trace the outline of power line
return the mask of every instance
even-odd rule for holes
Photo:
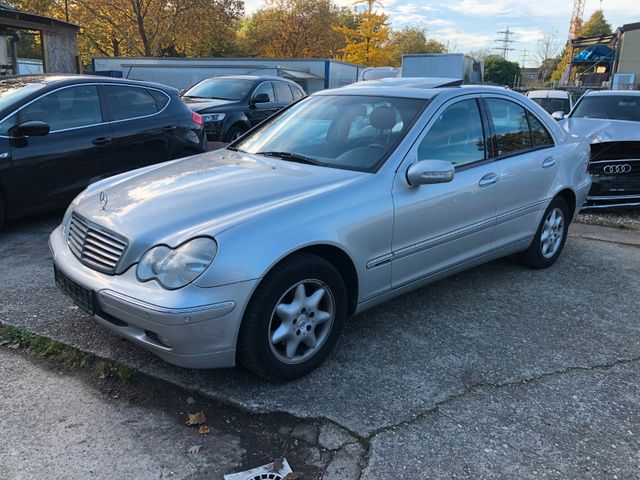
[[[520,50],[521,53],[520,60],[521,63],[523,68],[526,68],[527,64],[527,63],[531,58],[528,54],[528,50],[526,49]]]
[[[498,47],[493,48],[501,52],[503,58],[507,59],[509,52],[515,49],[509,46],[516,41],[511,38],[514,34],[514,32],[510,30],[508,26],[507,26],[506,30],[498,31],[497,34],[501,36],[501,38],[494,40],[502,45]]]

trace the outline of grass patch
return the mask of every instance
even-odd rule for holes
[[[57,364],[71,369],[84,368],[93,369],[98,378],[116,377],[124,381],[130,380],[135,375],[135,369],[126,366],[98,359],[91,354],[85,353],[61,343],[33,333],[21,328],[0,323],[0,346],[5,346],[14,349],[21,349],[37,357],[49,359]]]

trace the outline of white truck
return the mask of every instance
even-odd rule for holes
[[[464,84],[481,84],[483,81],[483,63],[465,54],[413,54],[409,55],[403,55],[402,61],[401,74],[402,77],[458,78],[462,80]]]

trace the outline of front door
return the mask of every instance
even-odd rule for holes
[[[102,112],[96,85],[76,85],[51,92],[27,105],[7,120],[19,124],[33,120],[43,121],[50,126],[50,134],[40,137],[11,138],[10,142],[14,185],[19,210],[24,212],[66,205],[90,183],[101,178],[113,158],[113,151],[109,143],[112,134],[110,126],[103,122]]]
[[[272,82],[268,81],[260,84],[254,91],[252,95],[247,115],[251,128],[252,128],[268,118],[278,111],[281,107],[276,101],[274,90]],[[265,99],[269,100],[255,103],[255,101],[261,94],[266,95]]]
[[[469,98],[450,102],[444,106],[431,122],[422,138],[418,141],[397,173],[393,189],[395,216],[392,269],[392,282],[394,289],[464,262],[491,250],[498,194],[499,172],[496,164],[488,160],[485,130],[477,98]],[[455,165],[455,174],[452,182],[411,187],[406,180],[406,170],[412,161],[429,160],[447,160]]]

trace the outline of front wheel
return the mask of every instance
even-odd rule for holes
[[[528,249],[520,254],[519,258],[522,263],[534,269],[541,269],[549,267],[554,264],[564,248],[567,236],[569,224],[569,210],[565,201],[561,197],[556,197],[552,201],[542,217],[542,221],[538,228],[534,239]]]
[[[297,254],[278,265],[266,276],[254,294],[246,310],[240,330],[237,347],[237,358],[240,363],[255,374],[272,381],[288,381],[306,375],[322,363],[332,351],[341,333],[347,310],[346,290],[340,274],[330,263],[319,257],[308,254]]]

